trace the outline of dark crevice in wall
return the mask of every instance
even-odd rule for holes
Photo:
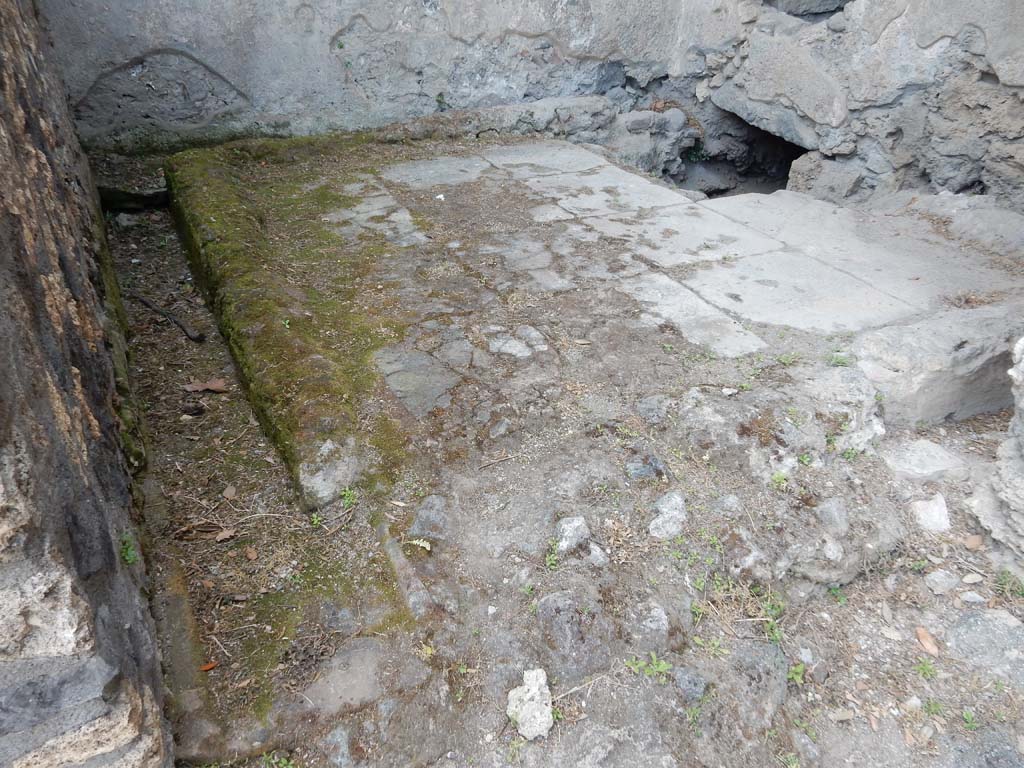
[[[768,193],[786,188],[792,163],[808,150],[750,125],[744,124],[746,129],[742,138],[745,151],[720,154],[710,154],[702,144],[694,147],[683,154],[684,166],[672,180],[687,189],[695,189],[713,197],[753,192]]]
[[[765,0],[765,4],[775,8],[784,13],[814,22],[826,19],[835,14],[843,11],[845,7],[851,0]]]

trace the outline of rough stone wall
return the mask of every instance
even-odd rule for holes
[[[918,188],[985,191],[1014,204],[1024,203],[1024,58],[1024,6],[1017,0],[772,0],[527,1],[479,0],[342,0],[338,2],[255,0],[79,0],[39,0],[53,32],[81,134],[86,142],[135,148],[249,132],[295,134],[376,126],[452,109],[475,108],[557,97],[604,96],[620,112],[680,109],[681,116],[666,126],[677,133],[699,127],[700,143],[655,138],[685,151],[665,167],[643,167],[687,182],[687,164],[711,158],[749,166],[752,135],[745,121],[812,151],[795,168],[793,187],[832,199],[869,197],[878,189]],[[609,136],[627,137],[631,154],[642,159],[645,116],[627,128],[617,123]]]
[[[113,360],[118,356],[124,373],[123,339],[110,309],[116,301],[102,274],[103,233],[98,223],[93,184],[73,132],[62,85],[43,59],[39,29],[31,0],[0,0],[0,615],[0,765],[22,768],[50,766],[166,766],[171,762],[159,705],[159,663],[146,602],[139,587],[143,574],[131,521],[130,473],[118,437],[130,415],[118,392]]]
[[[835,200],[907,187],[983,191],[1015,204],[1024,203],[1024,70],[1020,40],[1024,38],[1024,6],[1017,0],[852,0],[667,0],[562,2],[558,0],[399,0],[326,2],[121,0],[43,1],[83,138],[88,142],[136,147],[253,132],[290,134],[377,126],[443,111],[558,97],[601,95],[619,112],[681,110],[669,127],[679,132],[699,127],[700,146],[666,166],[640,166],[687,181],[686,163],[713,158],[749,166],[752,134],[742,120],[813,151],[797,165],[793,187]],[[610,144],[628,132],[631,155],[644,161],[635,136],[645,132],[642,121],[609,127]],[[668,139],[677,150],[691,150],[695,143]]]
[[[764,129],[812,151],[795,163],[789,187],[837,201],[907,188],[984,192],[1018,209],[1024,204],[1024,5],[1016,0],[988,0],[966,3],[959,0],[855,0],[830,17],[799,18],[764,7],[736,54],[699,86],[698,94]]]

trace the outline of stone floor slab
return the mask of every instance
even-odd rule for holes
[[[736,263],[717,265],[699,272],[684,282],[708,300],[754,321],[828,333],[860,330],[894,321],[916,313],[918,308],[874,288],[866,282],[798,251],[776,251],[745,258]]]
[[[481,152],[482,157],[508,173],[514,178],[519,179],[570,172],[581,172],[605,166],[609,163],[599,155],[574,145],[555,141],[542,141],[498,147]]]
[[[577,216],[607,215],[616,213],[635,212],[642,209],[668,206],[691,202],[684,195],[638,175],[613,166],[605,166],[592,171],[533,177],[526,180],[526,184],[537,193],[554,199],[563,209]]]
[[[920,310],[935,309],[959,293],[984,292],[1022,286],[1024,282],[986,264],[978,253],[969,253],[942,235],[933,222],[909,216],[880,215],[835,206],[799,193],[781,191],[768,195],[742,195],[701,202],[702,206],[786,243],[789,249],[800,250],[834,268],[870,284],[874,289]]]
[[[684,337],[694,343],[707,346],[717,353],[726,357],[735,357],[758,351],[764,347],[765,343],[723,312],[706,302],[686,288],[665,275],[650,272],[624,281],[620,285],[620,289],[647,307],[653,315],[674,325]]]
[[[657,209],[633,215],[618,215],[588,218],[584,221],[588,226],[605,235],[623,240],[632,252],[662,267],[672,267],[690,263],[742,257],[782,248],[782,243],[698,205],[688,204]]]
[[[457,157],[443,157],[396,164],[383,169],[380,174],[383,179],[414,189],[425,189],[437,186],[455,185],[475,181],[486,172],[497,172],[492,164],[477,156],[470,155]]]

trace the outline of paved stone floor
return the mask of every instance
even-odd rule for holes
[[[965,511],[972,468],[989,462],[1012,399],[1005,373],[1009,339],[1024,330],[1019,242],[958,235],[955,216],[926,215],[908,199],[887,209],[854,212],[791,192],[706,199],[632,173],[581,146],[546,142],[441,144],[410,159],[390,147],[360,166],[307,161],[238,167],[234,185],[273,188],[278,203],[325,191],[324,204],[276,215],[270,203],[254,202],[267,258],[245,267],[214,250],[226,228],[202,240],[222,328],[244,328],[232,348],[272,430],[299,423],[288,449],[307,505],[330,522],[357,492],[393,567],[411,624],[352,638],[294,692],[282,691],[261,725],[241,717],[230,749],[252,753],[278,746],[313,764],[546,766],[891,765],[1021,765],[1022,605],[983,554],[996,546]],[[381,326],[369,345],[358,398],[331,390],[347,363],[351,316],[342,328],[310,298],[316,293]],[[334,274],[332,262],[279,259],[297,239],[295,217],[327,238],[319,254],[374,246],[357,277]],[[545,670],[554,703],[549,735],[528,742],[538,714],[507,716],[507,696],[536,667]],[[260,387],[280,350],[267,339],[290,338],[308,326],[301,360],[318,360],[316,370],[295,369],[293,386]],[[204,213],[205,191],[176,182],[179,202],[197,225],[230,227]],[[265,319],[237,321],[233,285],[245,285],[247,302],[268,301]],[[367,427],[384,419],[400,449],[396,460]],[[353,410],[358,429],[332,433],[334,414]],[[306,729],[300,745],[281,735]],[[292,171],[302,183],[278,190]]]

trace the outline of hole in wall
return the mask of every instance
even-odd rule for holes
[[[810,21],[818,21],[843,11],[845,7],[851,0],[765,0],[765,4],[789,15],[806,18]]]
[[[712,197],[749,193],[769,193],[786,188],[792,163],[808,150],[751,125],[744,123],[741,151],[735,151],[735,144],[730,146],[730,151],[720,154],[715,151],[715,145],[698,144],[684,152],[682,168],[672,177],[674,181],[684,188],[698,190]]]

